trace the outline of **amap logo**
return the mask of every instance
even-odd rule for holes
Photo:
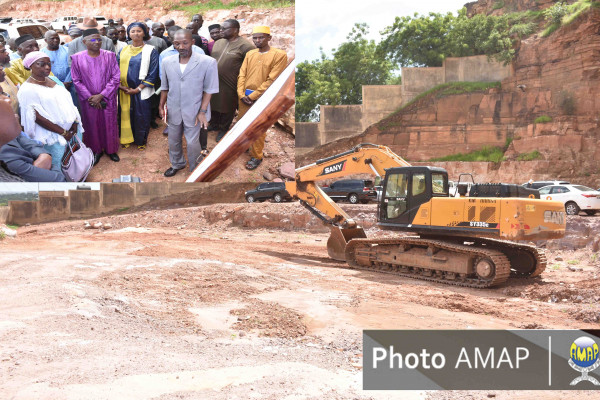
[[[333,174],[334,173],[343,171],[345,167],[345,162],[347,161],[342,161],[326,167],[322,171],[321,175]]]
[[[575,385],[584,380],[590,381],[595,385],[600,385],[600,383],[593,377],[588,376],[588,373],[600,367],[599,348],[595,341],[588,337],[582,336],[575,340],[570,347],[570,354],[569,365],[574,369],[582,373],[582,375],[573,380],[569,385]]]

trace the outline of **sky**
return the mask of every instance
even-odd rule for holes
[[[379,32],[388,26],[392,25],[396,16],[411,16],[416,12],[420,14],[427,14],[431,12],[456,12],[464,6],[470,0],[373,0],[369,1],[347,0],[296,0],[296,62],[300,62],[320,58],[320,52],[319,47],[323,47],[325,53],[331,56],[331,50],[346,41],[346,37],[351,30],[355,23],[366,22],[369,27],[370,34],[368,38],[379,42],[380,38]]]
[[[92,190],[100,190],[100,183],[96,182],[86,182],[80,183],[64,182],[60,183],[48,182],[36,182],[32,183],[28,182],[20,182],[16,183],[0,182],[0,194],[7,193],[21,193],[28,192],[49,191],[53,191],[76,190],[78,185],[83,185],[90,186]]]

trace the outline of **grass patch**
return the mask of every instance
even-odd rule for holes
[[[541,33],[541,37],[547,37],[555,31],[560,27],[560,24],[558,23],[553,23],[544,29],[545,30]]]
[[[407,103],[398,108],[391,116],[409,107],[424,98],[431,95],[435,95],[436,98],[440,98],[452,95],[462,94],[487,90],[491,88],[501,88],[501,82],[452,82],[438,85],[428,90],[421,93]]]
[[[124,207],[116,210],[117,213],[121,213],[126,211],[130,209],[130,207]]]
[[[498,147],[490,147],[486,146],[479,150],[474,151],[469,153],[460,153],[449,155],[444,157],[436,158],[431,159],[430,161],[457,161],[480,162],[499,162],[503,160],[504,154],[503,150]]]
[[[505,2],[502,0],[495,2],[492,8],[492,10],[497,10],[503,8],[505,6]]]
[[[246,5],[256,9],[261,8],[266,9],[295,7],[295,0],[261,0],[257,1],[241,0],[234,0],[228,3],[224,3],[220,0],[211,0],[201,3],[194,0],[192,1],[187,1],[177,4],[173,4],[173,1],[165,2],[168,9],[184,11],[189,16],[197,13],[201,14],[213,10],[223,10],[232,9],[237,7]]]
[[[568,263],[570,265],[577,265],[579,264],[579,260],[569,260]]]
[[[16,229],[20,226],[16,225],[7,224],[6,226],[10,229],[16,230]]]
[[[561,2],[556,4],[545,11],[546,18],[550,20],[550,24],[545,28],[541,35],[543,37],[547,37],[559,28],[559,27],[568,25],[574,21],[580,16],[591,8],[600,8],[600,1],[584,0],[578,0],[577,2],[567,5]]]
[[[538,124],[541,123],[547,123],[552,121],[552,119],[551,117],[546,115],[541,115],[543,116],[537,117],[534,121],[534,123]]]
[[[555,264],[551,266],[551,269],[554,270],[559,270],[561,266],[560,264]]]
[[[517,161],[532,161],[543,158],[540,152],[536,150],[534,150],[533,152],[520,154],[517,158]]]

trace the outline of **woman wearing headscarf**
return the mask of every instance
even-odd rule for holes
[[[77,109],[74,105],[70,93],[56,77],[50,77],[51,63],[48,55],[40,51],[35,51],[26,55],[23,61],[24,67],[31,71],[31,75],[21,86],[18,92],[18,98],[21,110],[21,121],[25,133],[31,138],[42,144],[47,151],[52,157],[52,170],[60,170],[61,161],[67,142],[76,134],[81,138],[82,129],[81,124],[81,118]]]
[[[151,102],[150,98],[154,92],[159,72],[159,56],[154,47],[143,42],[150,38],[147,27],[144,23],[134,22],[128,26],[127,31],[132,43],[121,50],[118,56],[118,60],[121,73],[120,77],[119,96],[121,111],[121,130],[120,143],[127,148],[132,142],[136,144],[140,150],[145,149],[151,121]]]

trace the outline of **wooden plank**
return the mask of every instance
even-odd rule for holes
[[[292,60],[282,73],[247,112],[221,140],[210,153],[194,170],[185,182],[211,182],[217,177],[250,147],[252,143],[278,120],[295,102],[295,64]]]

